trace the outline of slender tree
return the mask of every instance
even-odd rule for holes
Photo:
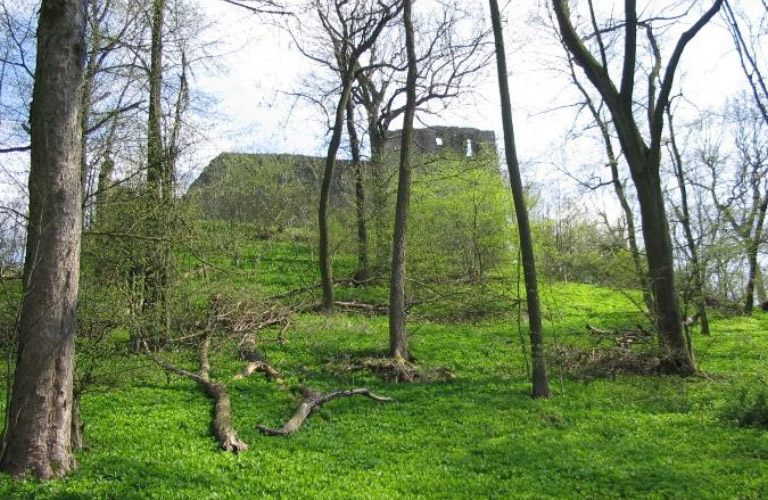
[[[695,370],[694,360],[683,327],[675,278],[672,240],[670,234],[660,174],[661,147],[664,122],[664,111],[668,102],[678,65],[686,46],[721,8],[724,0],[715,0],[711,7],[678,40],[664,72],[661,85],[657,90],[657,76],[662,73],[658,58],[648,77],[648,91],[647,114],[650,142],[646,142],[634,113],[637,52],[638,19],[635,0],[624,0],[624,51],[619,86],[614,83],[605,62],[601,62],[590,52],[572,24],[567,0],[553,0],[553,6],[563,41],[596,90],[600,93],[610,112],[637,192],[640,208],[648,267],[654,293],[657,326],[661,343],[666,352],[663,361],[667,371],[684,375],[692,374]],[[597,29],[593,34],[599,41],[602,33]]]
[[[542,323],[538,290],[533,243],[515,143],[511,106],[511,100],[508,82],[502,23],[497,0],[489,0],[495,41],[498,78],[501,101],[501,109],[504,132],[505,152],[518,226],[527,301],[533,365],[532,376],[532,396],[537,398],[550,396],[544,348]]]
[[[357,231],[358,254],[357,269],[354,279],[362,283],[366,282],[370,276],[368,244],[368,233],[366,223],[366,197],[365,193],[363,165],[360,152],[360,143],[356,129],[353,100],[349,99],[347,103],[346,119],[355,184],[355,207]]]
[[[331,135],[326,156],[321,186],[318,214],[319,238],[319,264],[323,291],[322,310],[327,313],[332,312],[334,307],[334,293],[330,249],[330,238],[328,221],[332,180],[345,123],[347,106],[357,74],[361,69],[360,64],[361,58],[373,45],[378,37],[385,28],[402,10],[402,0],[395,0],[388,2],[365,0],[314,0],[313,6],[318,16],[323,32],[333,51],[331,60],[336,62],[335,68],[340,80],[340,89],[331,128]],[[302,52],[316,62],[327,65],[329,58],[312,54],[300,46]]]
[[[390,284],[389,317],[389,356],[398,361],[409,359],[408,340],[405,324],[405,280],[407,223],[410,199],[413,129],[416,107],[416,82],[418,74],[414,30],[412,20],[412,0],[404,0],[403,21],[407,57],[406,104],[401,140],[400,158],[395,216],[395,223]]]
[[[30,208],[24,276],[24,294],[19,329],[18,355],[0,465],[1,469],[17,477],[29,473],[41,479],[64,475],[75,467],[71,441],[76,305],[78,291],[81,223],[80,127],[79,118],[85,49],[85,25],[83,3],[79,0],[44,0],[41,4],[37,35],[38,46],[31,116],[31,166],[29,182]]]
[[[703,335],[710,335],[710,327],[707,310],[705,291],[705,271],[699,243],[694,235],[688,192],[689,182],[687,178],[685,166],[674,129],[673,114],[668,104],[666,114],[669,130],[669,147],[674,173],[678,185],[680,198],[679,207],[674,207],[682,228],[693,277],[692,286],[696,310]]]

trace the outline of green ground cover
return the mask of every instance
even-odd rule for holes
[[[232,397],[235,428],[251,448],[240,456],[222,452],[210,431],[211,403],[192,381],[167,375],[141,356],[124,356],[125,332],[114,333],[114,360],[106,361],[106,369],[124,374],[113,388],[95,387],[82,397],[88,450],[78,455],[79,469],[63,480],[44,482],[0,478],[0,499],[278,499],[551,498],[768,499],[768,432],[740,426],[726,415],[742,389],[754,390],[768,371],[768,313],[756,313],[753,318],[715,318],[712,337],[693,339],[703,376],[687,378],[623,375],[612,378],[583,379],[560,374],[556,363],[550,367],[553,399],[531,400],[515,317],[514,292],[505,281],[476,288],[461,284],[439,285],[441,295],[452,289],[494,313],[459,321],[449,312],[455,306],[444,298],[415,307],[410,326],[413,352],[422,368],[447,367],[456,377],[448,381],[408,384],[385,383],[367,372],[342,370],[344,358],[382,354],[387,344],[387,318],[339,313],[329,318],[312,312],[295,316],[284,347],[272,342],[276,330],[261,331],[265,354],[290,382],[325,390],[363,386],[398,400],[386,405],[363,399],[342,399],[329,403],[298,432],[287,438],[262,436],[256,425],[280,426],[295,410],[295,398],[260,376],[235,381],[233,377],[242,367],[233,345],[218,345],[214,352],[212,376],[227,383]],[[565,345],[591,346],[584,323],[605,327],[632,326],[644,320],[630,298],[617,291],[587,285],[548,283],[542,293],[550,342]],[[274,294],[313,282],[309,253],[285,244],[266,244],[241,252],[239,272],[213,270],[200,294],[223,287],[228,292]],[[340,298],[384,302],[387,290],[378,285],[366,289],[347,287],[339,291]],[[196,352],[184,350],[166,355],[182,366],[196,370]],[[352,266],[342,260],[338,276]]]

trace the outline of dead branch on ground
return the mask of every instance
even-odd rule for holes
[[[267,435],[287,436],[296,431],[301,427],[309,416],[322,407],[322,405],[334,399],[356,396],[363,396],[377,402],[394,402],[395,400],[391,398],[376,395],[366,388],[360,388],[351,390],[339,391],[323,394],[306,389],[304,391],[304,396],[302,401],[292,417],[280,428],[271,428],[261,425],[257,427],[260,432]]]
[[[200,349],[200,371],[196,374],[179,368],[152,354],[144,341],[143,345],[145,354],[158,365],[168,371],[195,381],[214,402],[214,415],[212,424],[214,432],[220,444],[225,451],[238,453],[248,450],[248,445],[239,438],[231,422],[231,403],[226,386],[210,378],[210,365],[209,356],[211,332],[208,330]]]

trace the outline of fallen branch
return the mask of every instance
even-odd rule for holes
[[[264,373],[268,379],[282,385],[284,382],[279,372],[267,362],[262,353],[256,347],[256,342],[253,334],[247,334],[243,339],[240,346],[240,356],[247,361],[246,367],[234,379],[241,379],[249,376],[256,372]]]
[[[391,398],[376,395],[366,388],[332,392],[324,395],[310,390],[305,390],[305,394],[304,399],[288,422],[280,428],[271,428],[261,425],[257,427],[259,431],[266,435],[287,436],[296,431],[301,427],[309,416],[320,408],[324,404],[334,399],[345,397],[360,396],[364,396],[376,402],[394,402],[395,400]]]
[[[210,338],[210,332],[208,332],[200,349],[200,370],[197,374],[181,369],[154,355],[150,351],[146,343],[143,344],[146,355],[157,364],[166,370],[195,381],[214,402],[214,415],[212,424],[215,435],[224,450],[230,452],[240,452],[248,450],[248,445],[239,438],[231,422],[231,402],[225,386],[210,378],[210,364],[209,360]]]
[[[588,331],[602,338],[611,338],[614,342],[616,346],[627,349],[633,344],[647,342],[652,338],[653,334],[638,324],[637,329],[600,329],[587,324],[586,327]]]

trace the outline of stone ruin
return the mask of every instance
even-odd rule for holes
[[[496,144],[496,139],[494,131],[459,127],[443,127],[438,126],[413,130],[413,137],[415,153],[428,154],[443,154],[450,152],[460,156],[472,156],[487,151],[495,152]],[[388,132],[385,150],[390,152],[399,151],[400,147],[402,130]]]

